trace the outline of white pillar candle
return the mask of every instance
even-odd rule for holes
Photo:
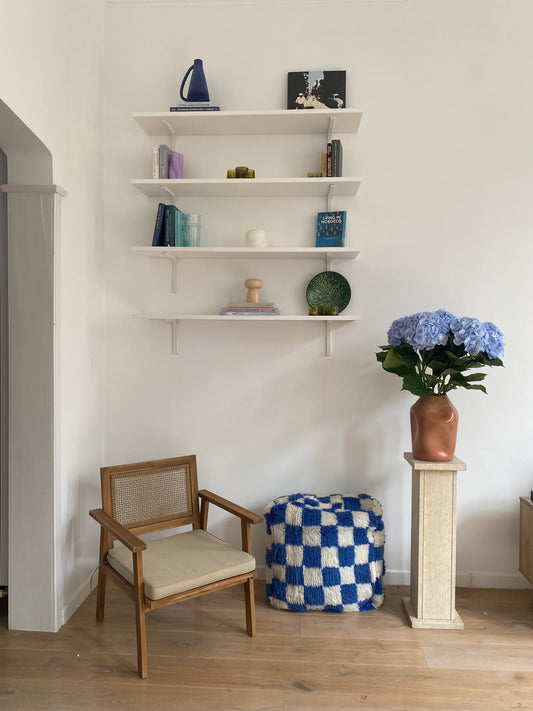
[[[265,248],[267,245],[266,235],[266,231],[262,229],[252,229],[247,231],[246,236],[246,247]]]

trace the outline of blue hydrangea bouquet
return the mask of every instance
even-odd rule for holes
[[[382,346],[376,356],[386,371],[396,374],[403,379],[402,390],[406,390],[418,396],[441,395],[459,387],[480,390],[486,393],[485,386],[481,384],[485,377],[484,373],[470,371],[488,366],[503,366],[504,341],[501,331],[491,322],[483,323],[472,317],[457,317],[443,309],[432,312],[421,312],[394,320],[388,332],[388,345]]]

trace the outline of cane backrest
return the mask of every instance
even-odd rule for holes
[[[198,492],[197,485],[196,462],[194,455],[172,459],[101,468],[103,508],[109,515],[134,533],[141,533],[192,524],[195,529],[199,527]]]

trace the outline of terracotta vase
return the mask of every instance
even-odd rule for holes
[[[454,456],[456,443],[458,420],[458,412],[447,396],[443,394],[420,397],[411,408],[410,412],[412,445],[412,453],[415,458],[424,461],[446,462],[452,460]]]

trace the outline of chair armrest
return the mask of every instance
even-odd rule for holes
[[[135,553],[146,549],[146,543],[101,509],[95,509],[89,511],[90,516],[122,543],[130,550]]]
[[[215,505],[237,516],[248,523],[255,524],[260,523],[263,519],[263,517],[242,507],[207,490],[203,489],[198,492],[199,497],[206,501]]]

